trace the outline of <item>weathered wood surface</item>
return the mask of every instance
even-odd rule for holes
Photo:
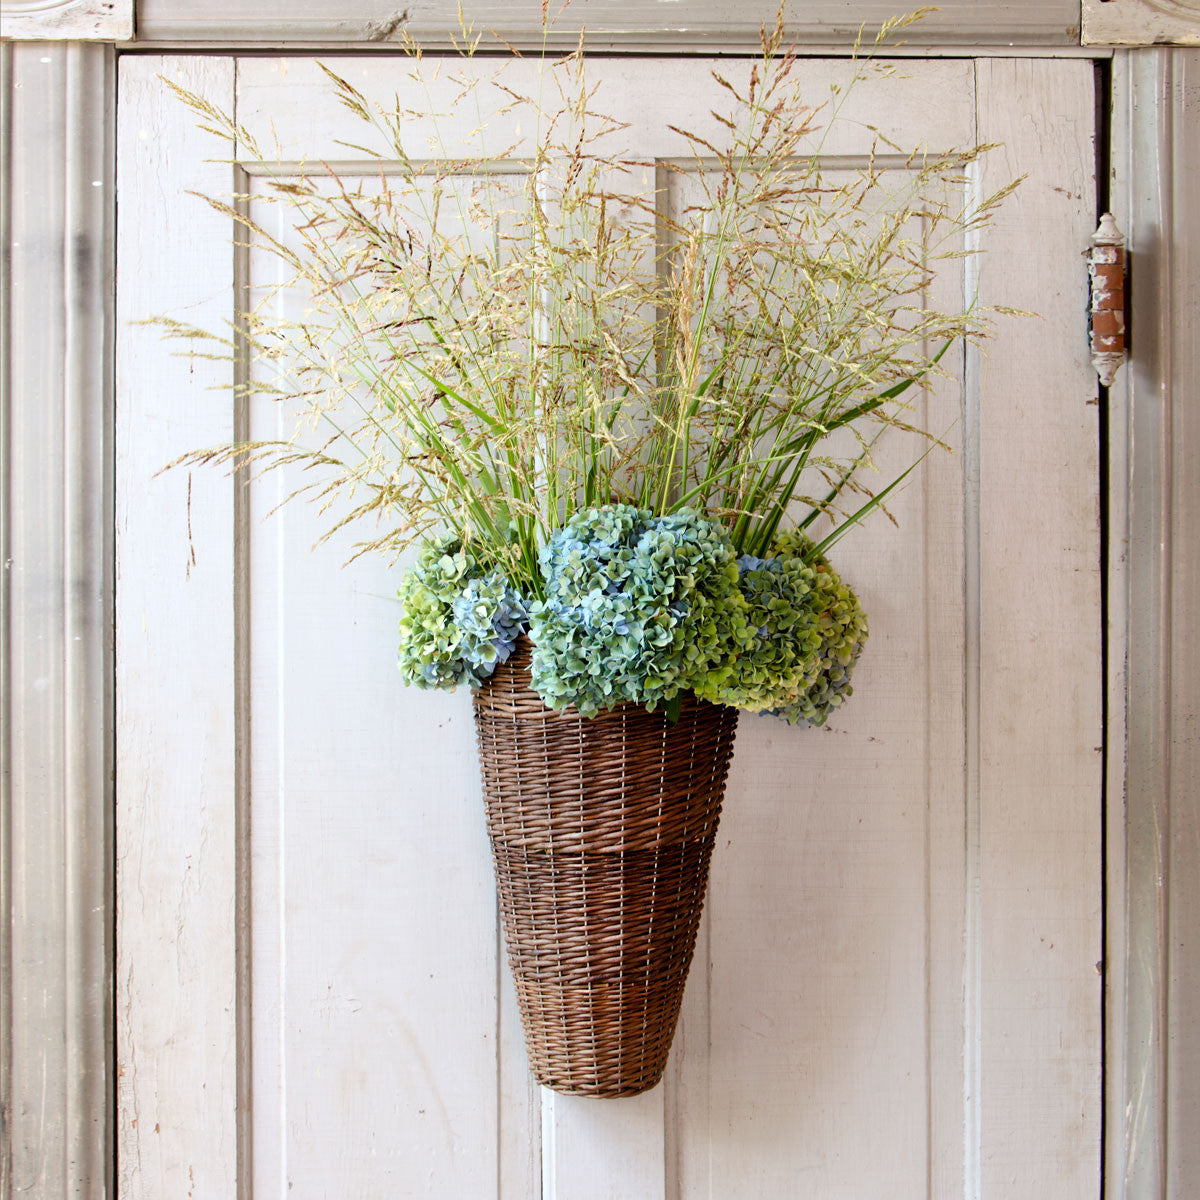
[[[1037,319],[1004,323],[979,367],[980,626],[978,824],[979,1117],[982,1123],[981,1195],[1088,1197],[1097,1194],[1101,1111],[1100,1002],[1102,980],[1100,814],[1102,748],[1097,406],[1095,384],[1078,315],[1086,286],[1078,268],[1095,220],[1089,65],[995,60],[978,64],[979,136],[1002,145],[987,161],[980,184],[985,193],[1016,174],[1027,173],[1019,203],[1006,207],[989,237],[980,272],[980,298],[1036,311]]]
[[[252,1027],[253,1181],[270,1191],[294,1183],[298,1194],[535,1195],[575,1200],[609,1195],[744,1200],[764,1196],[964,1195],[1019,1200],[1050,1187],[1064,1200],[1095,1196],[1099,1175],[1099,626],[1095,406],[1080,323],[1084,279],[1079,260],[1093,217],[1087,64],[937,61],[865,84],[851,104],[901,144],[1006,140],[977,187],[1026,171],[1032,176],[986,240],[981,295],[1038,309],[1041,318],[1006,329],[986,359],[962,363],[930,399],[927,420],[957,444],[898,497],[899,532],[878,521],[841,544],[837,560],[873,618],[854,702],[824,731],[796,732],[765,717],[743,721],[700,947],[666,1084],[645,1097],[606,1104],[533,1094],[525,1079],[509,986],[500,970],[465,698],[403,692],[391,667],[394,575],[367,563],[338,572],[338,546],[307,553],[317,528],[303,508],[260,522],[277,484],[256,483],[243,562],[249,573],[251,864]],[[206,439],[189,421],[229,422],[227,401],[195,387],[161,351],[141,342],[124,393],[143,408],[145,432],[121,482],[141,520],[123,553],[142,588],[123,594],[121,628],[136,638],[139,595],[159,622],[191,599],[177,527],[186,495],[146,499],[151,461]],[[212,1003],[232,1004],[234,847],[231,766],[203,793],[221,814],[206,838],[196,799],[168,830],[151,827],[135,874],[123,865],[123,893],[135,896],[153,845],[161,905],[122,930],[133,962],[164,958],[162,940],[191,884],[182,848],[189,837],[211,857],[203,885],[230,890],[217,916],[182,915],[210,946],[220,984]],[[197,147],[178,123],[162,131],[136,194],[161,242],[164,220],[193,220],[175,300],[157,268],[121,302],[188,315],[201,300],[233,310],[226,230],[198,229],[199,208],[180,194],[220,147]],[[343,156],[348,124],[307,60],[251,58],[237,62],[237,112],[252,127],[274,126],[284,158]],[[699,125],[713,106],[703,62],[606,62],[596,103],[630,119],[640,154],[676,157],[683,149],[666,124]],[[232,579],[211,585],[205,620],[170,619],[196,634],[174,688],[229,722]],[[189,761],[164,668],[142,659],[148,680],[122,728],[135,762]],[[205,1071],[203,1029],[186,1022],[178,1046],[158,1037],[154,1013],[140,1017],[137,1078]],[[201,476],[213,527],[192,535],[203,568],[233,574],[229,480]],[[350,58],[338,69],[370,95],[406,87],[394,58]],[[847,121],[828,152],[858,155],[870,144],[862,123]],[[976,291],[974,268],[940,277],[951,303]],[[809,65],[814,90],[847,71],[845,62]],[[130,801],[135,830],[150,806],[135,790]],[[199,179],[208,190],[230,190],[229,172]],[[165,62],[137,60],[144,88]],[[897,442],[884,465],[900,465],[912,449]],[[227,724],[219,725],[217,762],[226,764]],[[157,978],[178,993],[167,955]],[[214,1078],[230,1096],[229,1063]],[[252,255],[250,281],[269,282]]]
[[[113,80],[111,57],[102,46],[5,44],[0,49],[0,337],[0,797],[0,1194],[47,1200],[68,1196],[99,1200],[110,1186],[112,875],[111,639],[112,323],[112,157],[105,131]]]
[[[1200,1144],[1194,1136],[1200,1116],[1200,896],[1200,661],[1194,634],[1200,602],[1200,474],[1200,427],[1195,399],[1200,390],[1200,354],[1193,317],[1200,302],[1200,210],[1193,201],[1200,183],[1200,49],[1163,49],[1122,55],[1115,70],[1113,211],[1129,233],[1132,297],[1137,316],[1131,358],[1111,396],[1110,652],[1124,669],[1114,671],[1110,746],[1122,738],[1124,755],[1110,752],[1108,850],[1109,874],[1108,1020],[1106,1176],[1113,1200],[1138,1200],[1143,1196],[1191,1196],[1200,1192]]]
[[[270,0],[250,6],[235,0],[142,0],[138,9],[138,37],[147,40],[203,40],[218,44],[236,42],[385,45],[398,42],[406,31],[422,42],[444,47],[459,32],[458,5],[454,0],[432,0],[408,6],[389,0],[355,0],[336,8],[321,0]],[[656,48],[660,51],[699,50],[709,53],[740,52],[757,47],[762,25],[773,25],[779,6],[775,0],[751,0],[732,6],[716,0],[590,0],[577,0],[556,20],[554,43],[571,45],[584,27],[592,47]],[[998,6],[985,0],[946,0],[907,36],[912,44],[980,46],[1067,46],[1079,44],[1079,0],[1018,0]],[[787,8],[788,35],[803,45],[849,45],[863,25],[873,30],[905,8],[888,0],[818,0]],[[509,41],[534,47],[542,45],[542,0],[464,0],[464,17],[482,31],[497,30]]]
[[[519,1121],[520,1141],[528,1145],[532,1122],[520,1036],[509,1013],[501,1010],[495,889],[482,814],[469,699],[403,687],[395,665],[397,571],[373,559],[342,566],[350,551],[347,538],[310,551],[322,528],[311,507],[296,505],[266,516],[301,480],[301,473],[281,469],[252,486],[247,544],[238,548],[249,590],[250,822],[252,991],[253,1177],[256,1194],[451,1196],[529,1195],[528,1155],[506,1167],[500,1151],[504,1125]],[[263,406],[250,420],[253,438],[287,437],[295,420],[284,408]],[[250,255],[251,303],[277,276],[273,262]],[[270,223],[287,215],[279,206],[251,203],[252,216]],[[304,299],[279,297],[301,315]]]
[[[230,365],[179,354],[183,343],[164,342],[157,330],[134,323],[164,313],[220,330],[233,313],[233,262],[228,224],[203,205],[182,203],[183,189],[228,193],[232,169],[213,160],[231,150],[198,130],[181,105],[168,101],[163,76],[225,105],[233,100],[234,67],[230,59],[130,59],[121,62],[118,136],[120,207],[118,222],[117,373],[117,659],[118,1115],[119,1195],[130,1200],[238,1196],[236,1119],[237,1053],[235,958],[233,500],[230,482],[219,473],[157,472],[184,451],[231,438]]]
[[[1200,45],[1200,4],[1193,0],[1082,0],[1082,40],[1085,45],[1145,46],[1166,44]]]
[[[4,0],[0,5],[0,32],[4,38],[16,40],[127,41],[134,35],[134,0]]]

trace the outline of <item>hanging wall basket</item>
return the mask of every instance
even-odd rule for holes
[[[551,711],[529,686],[530,642],[522,637],[509,660],[474,694],[475,715],[487,815],[505,935],[531,1066],[540,1083],[562,1093],[607,1097],[636,1095],[657,1084],[664,1072],[695,942],[737,722],[737,710],[686,698],[676,725],[631,703],[586,719],[573,708]]]

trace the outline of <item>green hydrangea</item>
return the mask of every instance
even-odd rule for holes
[[[626,504],[583,509],[549,540],[539,557],[548,597],[530,610],[533,647],[532,684],[551,709],[573,704],[587,716],[627,700],[655,709],[685,691],[702,689],[715,665],[730,658],[735,647],[750,640],[734,550],[725,529],[687,509],[661,518]]]
[[[698,693],[705,699],[754,712],[772,711],[808,689],[815,681],[819,666],[822,637],[819,627],[819,616],[812,604],[816,572],[799,556],[774,556],[764,559],[746,555],[739,558],[739,588],[746,603],[746,617],[750,632],[748,642],[722,664],[723,670],[711,672],[705,687]]]
[[[398,592],[401,605],[399,667],[404,681],[421,688],[452,688],[464,683],[478,687],[511,652],[512,646],[528,624],[526,606],[500,572],[486,572],[456,536],[427,543],[421,550],[416,565],[405,574]]]
[[[867,636],[866,619],[856,597],[803,534],[792,532],[776,535],[767,559],[746,555],[739,558],[739,586],[745,602],[750,639],[709,675],[706,686],[696,690],[705,699],[755,712],[769,712],[794,722],[821,725],[830,711],[851,694],[850,675]]]
[[[811,564],[814,576],[809,609],[816,614],[816,624],[821,640],[812,681],[806,688],[778,706],[774,713],[790,722],[818,726],[823,725],[829,714],[852,694],[851,676],[868,637],[868,620],[857,597],[822,556],[813,554],[813,542],[795,530],[777,534],[772,547],[775,555],[801,557]]]

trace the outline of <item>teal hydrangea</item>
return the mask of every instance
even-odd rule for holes
[[[690,509],[659,517],[632,506],[617,504],[582,510],[548,540],[539,557],[547,598],[530,609],[533,686],[551,709],[573,704],[586,716],[628,700],[656,709],[685,691],[704,688],[710,671],[749,639],[735,553],[725,529]]]
[[[401,605],[399,667],[404,681],[421,688],[452,688],[464,683],[476,687],[495,670],[497,664],[507,659],[517,638],[527,628],[527,607],[502,573],[484,570],[458,537],[448,537],[425,544],[414,567],[406,573],[398,592]]]

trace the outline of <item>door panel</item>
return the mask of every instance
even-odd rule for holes
[[[647,1096],[612,1103],[555,1096],[530,1084],[499,937],[466,696],[405,691],[393,667],[396,571],[350,556],[347,538],[312,549],[321,525],[299,504],[267,516],[296,482],[281,471],[242,487],[220,474],[155,473],[177,453],[233,435],[232,365],[171,355],[154,331],[128,322],[158,313],[216,325],[276,282],[265,255],[232,252],[232,227],[183,193],[247,191],[252,211],[285,238],[282,210],[262,204],[262,181],[223,164],[156,77],[178,79],[277,139],[282,160],[334,160],[343,179],[378,172],[341,143],[360,131],[332,99],[311,59],[130,59],[122,61],[119,260],[118,799],[122,1187],[129,1196],[242,1195],[625,1198],[1095,1196],[1099,1181],[1100,641],[1095,389],[1079,332],[1079,254],[1094,218],[1090,67],[1077,61],[904,61],[901,72],[859,85],[825,150],[833,171],[870,152],[872,124],[903,146],[1005,142],[970,178],[977,196],[1028,172],[976,259],[939,273],[938,293],[1036,309],[1038,319],[1003,322],[987,356],[960,356],[918,420],[950,441],[892,505],[899,529],[879,518],[838,545],[837,565],[863,598],[873,630],[851,703],[823,730],[797,731],[767,718],[743,717],[702,931],[667,1080]],[[630,122],[630,146],[646,160],[688,156],[674,125],[717,136],[709,111],[724,104],[703,60],[599,62],[596,106]],[[336,68],[367,94],[447,113],[454,82],[414,89],[402,59],[348,58]],[[478,117],[442,120],[443,144],[412,146],[414,157],[457,157]],[[686,204],[688,180],[647,171],[639,186],[667,210]],[[846,62],[806,60],[815,97],[850,72]],[[288,413],[267,409],[249,414],[253,434],[291,431]],[[883,472],[912,462],[914,446],[894,437],[881,454]]]

